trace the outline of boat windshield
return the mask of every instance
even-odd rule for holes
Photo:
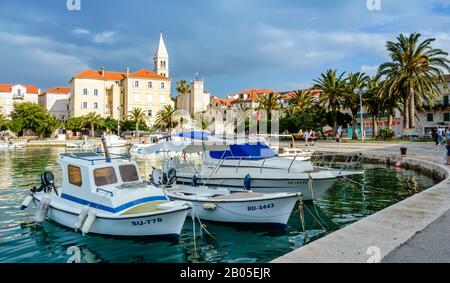
[[[218,159],[237,160],[241,159],[252,160],[260,160],[264,159],[278,156],[276,152],[274,152],[268,145],[258,142],[254,144],[247,144],[229,145],[230,150],[226,151],[210,151],[210,157],[214,159]]]
[[[126,183],[129,182],[135,182],[140,181],[139,175],[137,169],[135,165],[131,164],[127,165],[123,165],[119,166],[119,170],[121,175],[122,181]]]
[[[96,186],[105,186],[115,184],[118,182],[115,170],[113,167],[104,167],[106,168],[102,168],[96,169],[94,171],[94,178]]]

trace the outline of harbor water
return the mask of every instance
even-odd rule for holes
[[[340,181],[316,202],[316,205],[308,204],[304,207],[306,235],[303,231],[298,210],[293,211],[286,231],[273,231],[236,225],[219,225],[211,223],[204,223],[211,237],[204,231],[200,234],[200,229],[197,223],[195,240],[193,236],[193,223],[189,218],[186,222],[182,234],[178,241],[163,239],[123,239],[89,235],[84,237],[80,234],[53,223],[47,222],[40,226],[33,225],[33,210],[20,211],[19,206],[32,187],[40,185],[40,174],[45,170],[50,170],[55,174],[57,187],[61,182],[61,171],[57,162],[58,155],[67,151],[62,148],[39,148],[35,149],[21,149],[10,151],[0,151],[0,262],[5,263],[25,262],[30,263],[64,263],[70,259],[74,248],[80,251],[83,262],[100,262],[139,263],[144,262],[173,263],[196,262],[216,262],[237,263],[268,262],[280,256],[387,207],[434,185],[435,181],[428,177],[412,171],[380,165],[365,165],[366,175],[353,178],[354,182]],[[152,171],[150,164],[144,160],[138,160],[141,175],[146,178]],[[153,161],[162,164],[161,156]]]

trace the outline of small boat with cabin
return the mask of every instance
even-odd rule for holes
[[[52,172],[45,172],[41,179],[42,183],[40,187],[31,189],[31,195],[24,200],[21,209],[26,209],[33,201],[37,207],[34,221],[38,223],[44,222],[47,218],[62,225],[85,234],[89,233],[113,236],[162,236],[179,237],[190,207],[186,202],[170,201],[161,189],[156,187],[141,179],[138,173],[137,164],[127,156],[110,155],[106,149],[105,155],[98,153],[68,153],[60,155],[59,160],[63,175],[61,187],[57,188]]]

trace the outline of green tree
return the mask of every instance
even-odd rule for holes
[[[346,91],[343,102],[344,107],[350,110],[352,114],[352,122],[353,132],[352,139],[356,140],[358,138],[356,130],[357,130],[357,115],[360,110],[361,106],[359,91],[362,91],[367,85],[368,76],[363,73],[358,72],[356,73],[349,73],[346,82]]]
[[[19,103],[14,104],[14,111],[12,115],[12,120],[20,120],[23,129],[28,129],[33,131],[37,133],[39,131],[43,128],[42,124],[46,124],[49,116],[50,115],[46,109],[37,104],[29,102],[25,102]]]
[[[5,127],[9,129],[11,131],[17,134],[18,135],[22,132],[23,128],[24,128],[22,120],[18,119],[13,120],[7,121]]]
[[[186,94],[190,91],[190,87],[187,82],[186,80],[179,80],[181,81],[177,82],[176,87],[177,92],[181,95],[185,95]]]
[[[68,118],[65,122],[65,127],[66,129],[74,132],[78,132],[82,130],[84,126],[83,125],[83,117],[70,117],[72,118]]]
[[[300,129],[307,130],[313,130],[317,132],[323,133],[323,128],[327,123],[326,110],[322,107],[317,105],[307,108],[303,108],[302,110],[298,111],[292,116],[288,116],[280,119],[280,132],[298,133]]]
[[[314,88],[320,89],[321,93],[319,100],[319,103],[331,111],[333,118],[333,132],[335,136],[337,129],[337,113],[341,108],[344,92],[345,94],[345,82],[344,78],[345,73],[343,73],[338,76],[337,74],[337,70],[328,70],[324,73],[322,73],[320,78],[315,80]]]
[[[117,120],[110,117],[107,117],[104,121],[103,128],[107,131],[105,132],[109,133],[113,130],[118,129],[118,122]]]
[[[145,122],[145,120],[146,116],[144,111],[140,108],[135,108],[131,111],[130,112],[130,118],[135,124],[135,136],[136,138],[139,137],[139,132],[138,134],[139,129],[139,125],[141,122]]]
[[[83,117],[83,126],[89,128],[91,131],[91,137],[95,137],[95,129],[103,126],[104,121],[101,116],[102,115],[95,113],[97,112],[90,112],[90,113]]]
[[[415,128],[415,105],[425,101],[432,107],[435,103],[437,98],[441,93],[438,86],[440,84],[447,86],[444,75],[444,71],[450,72],[450,62],[447,57],[448,53],[440,49],[434,49],[431,45],[436,39],[431,38],[421,41],[421,34],[417,33],[413,33],[408,36],[401,34],[397,37],[397,42],[388,41],[386,45],[391,61],[382,64],[379,69],[379,76],[386,77],[385,83],[383,85],[383,91],[386,95],[395,97],[389,99],[401,100],[403,104],[404,123],[404,127]]]
[[[5,126],[7,121],[6,120],[5,116],[1,113],[0,114],[0,132],[2,131],[4,126]]]
[[[172,130],[172,129],[176,127],[178,123],[177,120],[177,110],[173,107],[170,105],[165,105],[162,110],[161,110],[157,113],[156,118],[155,124],[156,128],[163,130],[167,130],[170,134]]]

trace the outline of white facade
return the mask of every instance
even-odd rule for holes
[[[58,118],[59,120],[64,121],[70,117],[70,110],[69,105],[71,93],[70,92],[70,88],[66,87],[56,87],[42,93],[39,97],[39,104],[48,110],[50,114]]]
[[[210,104],[211,97],[210,93],[205,90],[205,85],[204,80],[196,78],[191,81],[190,91],[188,93],[179,95],[177,98],[177,109],[186,111],[190,113],[201,113],[205,112],[208,108],[209,102]]]
[[[165,45],[162,33],[161,32],[159,42],[155,52],[154,59],[154,72],[163,77],[169,78],[169,55]]]
[[[0,112],[6,116],[10,116],[14,110],[14,103],[29,102],[38,104],[38,96],[41,90],[34,86],[30,86],[7,84],[0,84]]]

